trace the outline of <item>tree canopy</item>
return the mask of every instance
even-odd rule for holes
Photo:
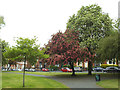
[[[5,51],[6,53],[6,48],[9,47],[8,41],[7,43],[4,39],[1,43],[2,49],[2,66],[8,63],[8,61],[4,55]]]
[[[5,25],[4,18],[5,17],[0,16],[0,30],[2,26]]]
[[[51,64],[55,65],[56,64],[70,64],[70,65],[73,70],[73,74],[71,75],[75,75],[73,66],[74,64],[74,63],[83,61],[87,61],[90,60],[91,57],[91,60],[94,56],[95,55],[91,55],[91,54],[88,50],[87,48],[81,48],[79,45],[78,36],[79,30],[78,32],[74,32],[74,30],[68,30],[68,29],[64,32],[66,33],[59,32],[52,36],[52,38],[49,42],[47,46],[48,48],[48,52],[50,55],[49,59],[48,57],[48,62]],[[89,59],[88,58],[89,56]]]
[[[67,23],[67,28],[72,29],[78,30],[80,31],[79,36],[80,47],[81,46],[86,47],[90,47],[88,48],[95,50],[98,46],[97,44],[100,39],[106,36],[110,36],[109,35],[113,27],[112,26],[112,20],[107,13],[102,12],[102,11],[101,7],[95,4],[88,6],[82,6],[80,10],[78,11],[76,15],[74,14],[71,16]]]
[[[99,44],[99,46],[96,53],[97,53],[97,55],[96,60],[99,56],[99,59],[96,61],[100,61],[98,62],[106,60],[111,60],[117,58],[115,59],[120,60],[120,55],[119,57],[120,53],[119,51],[120,47],[120,42],[119,38],[120,34],[119,32],[115,30],[115,31],[111,33],[111,35],[100,40],[98,44]]]
[[[37,61],[37,59],[42,58],[47,58],[50,56],[45,54],[44,55],[45,49],[44,50],[40,50],[40,45],[37,45],[36,43],[37,39],[35,36],[33,39],[25,38],[20,37],[20,38],[17,39],[19,40],[16,40],[17,45],[15,46],[14,46],[7,48],[7,52],[5,54],[6,57],[12,60],[20,61],[24,61],[26,56],[26,60],[32,65],[34,65]]]
[[[107,13],[102,12],[102,11],[101,7],[95,4],[88,6],[82,6],[80,10],[78,11],[76,15],[74,14],[71,16],[67,23],[67,28],[70,29],[74,29],[76,33],[76,31],[77,31],[81,32],[79,34],[79,43],[81,47],[87,47],[91,54],[95,54],[95,51],[98,47],[98,42],[100,39],[110,35],[111,32],[113,28],[112,24],[113,24],[112,20]],[[89,70],[88,68],[89,73],[87,73],[91,75],[91,69],[89,69],[93,67],[91,65],[89,62],[88,66]]]
[[[118,19],[113,23],[113,27],[114,27],[110,35],[106,37],[101,39],[98,43],[99,45],[97,46],[99,46],[96,53],[97,55],[96,54],[96,59],[99,63],[100,61],[104,62],[106,60],[111,60],[117,58],[115,59],[120,60],[119,54],[120,56],[120,50],[119,52],[120,48],[120,39],[119,41],[120,34],[119,29],[120,31],[119,25],[120,27],[120,19]]]

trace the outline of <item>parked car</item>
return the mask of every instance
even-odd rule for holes
[[[30,72],[35,72],[36,70],[31,68],[27,70]]]
[[[78,67],[74,67],[75,72],[82,72],[82,68]]]
[[[42,68],[42,71],[50,71],[48,69],[44,68]]]
[[[30,70],[26,68],[25,71],[26,71]],[[24,72],[24,69],[23,70]]]
[[[66,72],[72,72],[72,69],[70,69],[66,67],[65,67],[61,69],[61,71]]]
[[[18,71],[22,71],[22,69],[17,69]]]
[[[100,72],[104,71],[102,70],[104,69],[100,67],[97,67],[93,68],[93,71]]]
[[[105,69],[103,69],[103,72],[120,72],[120,69],[117,67],[108,67]]]
[[[7,69],[3,68],[2,71],[7,71]]]
[[[11,71],[20,71],[17,69],[11,69]]]
[[[25,71],[31,72],[35,72],[37,70],[30,68],[31,69],[26,68]],[[21,70],[24,71],[24,69]],[[19,71],[20,71],[20,70],[19,69]]]

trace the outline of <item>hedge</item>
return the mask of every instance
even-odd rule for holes
[[[110,64],[101,64],[102,69],[103,68],[110,67],[115,66],[113,67],[118,67],[118,65]]]
[[[66,67],[71,68],[71,66],[69,65],[63,65],[63,67]]]
[[[58,68],[60,67],[55,66],[50,66],[50,69],[55,71],[60,69]]]

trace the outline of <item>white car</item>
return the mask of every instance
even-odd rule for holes
[[[18,71],[23,71],[20,69],[18,69]]]
[[[2,71],[7,71],[7,69],[2,69]]]
[[[120,69],[117,67],[108,67],[105,69],[103,69],[103,72],[120,72]]]
[[[28,71],[33,72],[37,71],[36,70],[31,68],[32,69],[28,69]]]
[[[79,67],[74,67],[75,72],[82,72],[82,69]]]

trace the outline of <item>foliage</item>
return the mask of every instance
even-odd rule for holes
[[[89,47],[92,51],[92,49],[94,50],[98,47],[97,42],[102,38],[106,36],[110,36],[109,35],[112,29],[112,21],[108,14],[103,12],[102,11],[101,7],[95,4],[94,5],[86,6],[82,6],[80,10],[77,13],[77,15],[74,14],[74,15],[69,18],[71,19],[69,19],[67,24],[67,28],[72,29],[79,30],[80,34],[79,32],[79,38],[80,46],[87,47]]]
[[[88,57],[92,57],[91,58],[95,56],[93,56],[89,53],[87,48],[80,48],[78,40],[78,36],[76,31],[75,33],[74,30],[66,30],[66,32],[65,33],[59,32],[57,34],[53,35],[52,39],[50,40],[47,46],[49,47],[49,50],[48,51],[51,56],[49,59],[51,62],[49,63],[53,62],[54,65],[59,63],[62,61],[64,64],[68,64],[68,62],[77,62],[83,60],[88,60],[87,56]]]
[[[119,58],[120,52],[118,51],[120,47],[120,40],[118,38],[120,34],[120,33],[117,32],[119,31],[115,31],[115,32],[111,34],[111,35],[100,40],[98,44],[99,44],[99,46],[97,50],[97,57],[95,58],[99,58],[98,57],[100,58],[98,59],[102,61],[108,59],[106,60],[111,60],[115,58],[120,60],[120,56]]]
[[[82,6],[80,10],[78,11],[76,15],[74,14],[72,15],[68,21],[67,26],[68,29],[74,29],[75,31],[79,31],[79,42],[81,47],[87,47],[90,52],[92,55],[95,54],[95,51],[98,47],[98,41],[102,38],[108,36],[111,32],[113,27],[112,24],[113,24],[112,20],[107,13],[102,12],[102,11],[101,7],[95,4],[88,6]],[[90,61],[88,65],[89,67],[89,73],[87,74],[91,74],[91,70],[90,72],[91,68],[92,70],[91,63]]]
[[[60,32],[60,31],[54,35],[53,35],[51,40],[49,41],[47,46],[45,47],[48,47],[48,53],[50,54],[50,58],[48,58],[48,61],[50,65],[53,64],[53,65],[58,64],[67,64],[69,63],[71,67],[72,68],[73,68],[73,64],[77,62],[81,62],[82,60],[87,61],[85,60],[89,60],[94,57],[94,55],[91,55],[87,48],[82,48],[79,46],[78,35],[79,31],[75,32],[73,31],[75,30],[69,30],[67,29],[64,33]],[[89,59],[88,58],[89,56]]]
[[[6,53],[6,48],[9,46],[8,41],[7,43],[4,39],[2,42],[1,40],[2,52],[2,65],[4,65],[8,63],[8,61],[4,55],[5,51]]]
[[[5,25],[4,18],[5,17],[0,16],[0,30],[2,26]]]
[[[56,71],[60,69],[56,66],[50,66],[50,69]]]
[[[67,67],[71,69],[71,66],[69,65],[63,65],[63,67]]]
[[[26,60],[32,65],[34,65],[36,63],[37,59],[42,58],[48,58],[49,56],[45,54],[44,55],[45,49],[41,50],[40,51],[40,46],[36,44],[37,39],[35,36],[33,39],[25,38],[20,37],[20,38],[17,39],[19,40],[16,40],[17,45],[15,46],[14,46],[7,48],[7,52],[5,53],[6,57],[10,59],[11,60],[24,61],[26,56]]]
[[[113,22],[114,30],[115,31],[120,31],[120,18],[116,19],[118,20],[115,20],[114,24]]]

